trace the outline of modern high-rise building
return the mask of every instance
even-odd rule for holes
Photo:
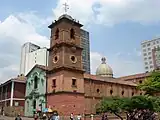
[[[143,41],[141,44],[142,53],[144,64],[144,68],[146,72],[149,72],[155,70],[153,69],[157,69],[155,65],[157,58],[156,59],[157,55],[155,55],[155,49],[159,48],[160,44],[160,38],[155,38],[155,39]]]
[[[89,32],[85,31],[86,30],[81,29],[81,47],[83,48],[82,55],[83,64],[83,68],[86,72],[87,73],[91,74],[90,73],[90,47],[89,36]]]
[[[22,46],[21,53],[21,57],[20,70],[20,74],[22,74],[26,75],[36,64],[43,65],[47,66],[48,64],[48,49],[46,48],[41,48],[38,46],[29,42],[27,43],[26,43]]]

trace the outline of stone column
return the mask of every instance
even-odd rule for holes
[[[10,102],[10,106],[13,106],[13,100],[14,88],[14,81],[12,81],[11,88],[11,95]]]

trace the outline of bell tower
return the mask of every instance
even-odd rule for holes
[[[84,112],[85,107],[84,98],[84,72],[82,62],[82,52],[80,34],[80,29],[83,25],[81,24],[70,16],[66,14],[64,14],[61,16],[50,25],[48,26],[51,30],[50,42],[49,57],[49,66],[48,64],[49,70],[47,76],[47,105],[52,107],[64,115],[70,115],[71,113],[78,114],[83,114]]]
[[[82,68],[82,58],[81,53],[82,55],[82,49],[80,46],[81,42],[80,37],[80,29],[82,26],[81,24],[77,22],[70,16],[66,14],[60,16],[58,20],[51,24],[49,27],[51,30],[50,44],[49,61],[49,68],[55,70],[61,68],[75,69],[79,71],[83,71]]]

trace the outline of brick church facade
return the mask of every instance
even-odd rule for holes
[[[84,73],[82,65],[82,49],[80,46],[81,41],[80,38],[80,29],[83,25],[71,18],[71,16],[65,14],[60,16],[58,20],[52,23],[49,27],[51,30],[50,44],[49,55],[49,62],[47,76],[47,92],[46,94],[47,106],[54,109],[58,111],[60,115],[70,115],[71,113],[78,114],[85,114],[96,113],[96,106],[104,96],[111,96],[130,97],[135,95],[139,95],[143,94],[143,91],[139,91],[136,89],[137,81],[144,80],[147,76],[146,72],[142,77],[137,76],[139,75],[132,76],[132,80],[126,77],[118,78],[114,78],[112,72],[105,76],[100,74],[94,75]],[[102,59],[102,66],[106,66],[105,59]],[[103,71],[104,69],[103,67],[98,71]],[[109,71],[107,68],[106,72],[111,71],[109,67]]]

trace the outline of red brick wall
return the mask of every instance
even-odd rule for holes
[[[13,97],[16,98],[24,98],[25,96],[25,83],[19,83],[15,82],[14,85],[14,93]]]
[[[49,106],[56,110],[57,110],[60,115],[70,115],[71,113],[78,114],[83,114],[84,112],[85,105],[84,102],[84,96],[80,95],[73,94],[69,94],[65,93],[67,94],[63,94],[49,95],[47,97],[47,107],[49,107]]]

